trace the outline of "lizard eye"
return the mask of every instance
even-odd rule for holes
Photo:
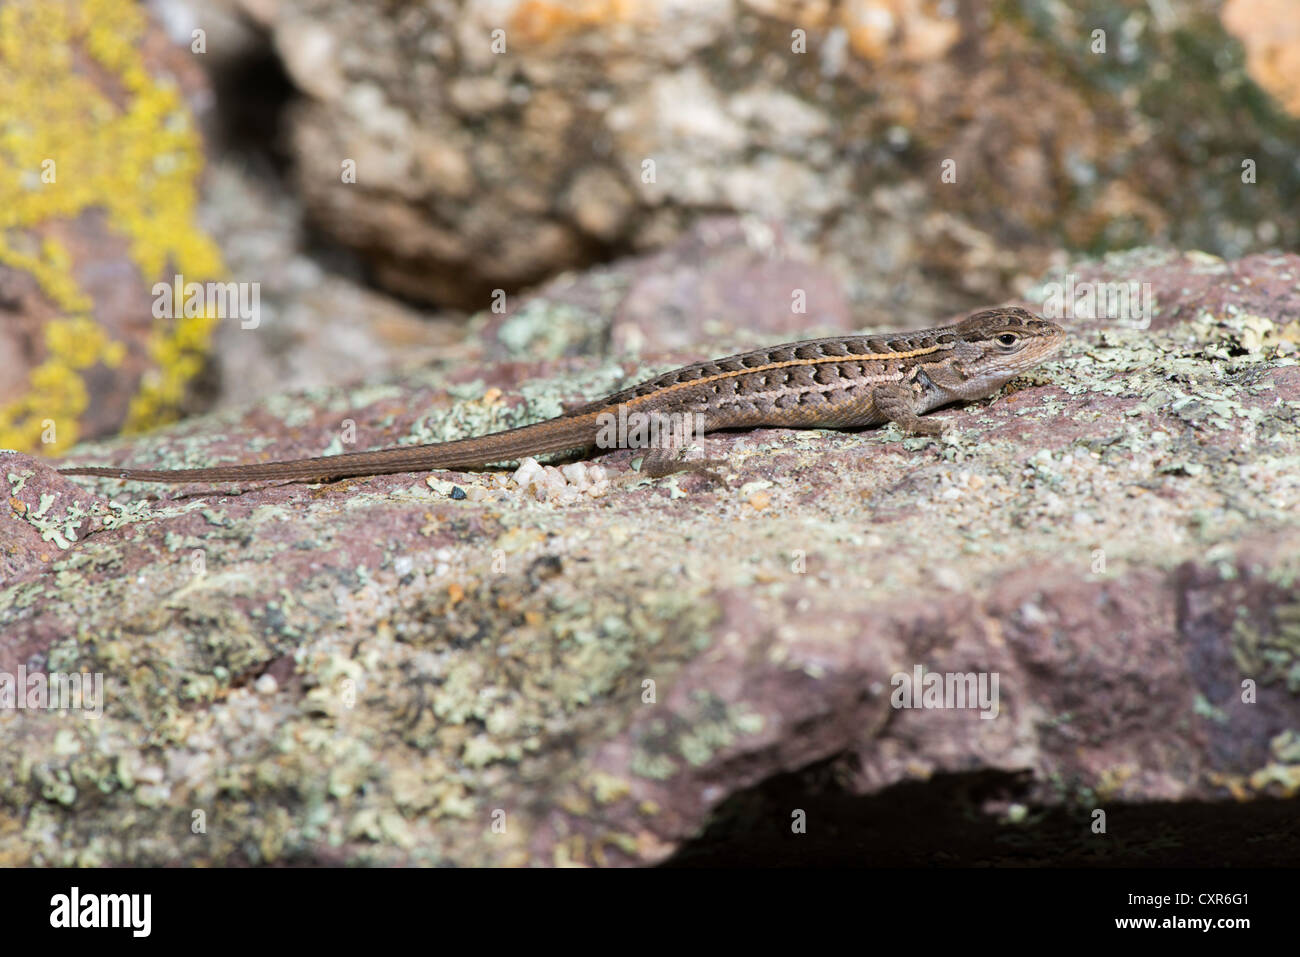
[[[1017,335],[1010,333],[1005,333],[996,337],[997,342],[1002,346],[1009,348],[1013,346],[1017,343],[1019,338]]]

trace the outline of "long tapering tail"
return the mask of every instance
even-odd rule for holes
[[[125,468],[96,466],[60,468],[60,474],[105,477],[147,482],[231,482],[281,480],[321,480],[435,469],[475,468],[492,463],[509,461],[522,457],[584,448],[595,443],[597,410],[583,415],[561,417],[487,435],[422,446],[402,447],[286,461],[171,470]]]

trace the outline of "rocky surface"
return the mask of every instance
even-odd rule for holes
[[[643,482],[623,451],[559,471],[403,474],[316,486],[160,487],[63,478],[29,456],[0,454],[7,506],[0,522],[0,671],[103,673],[102,718],[0,709],[0,863],[89,865],[224,863],[602,864],[815,861],[923,863],[1065,860],[1081,863],[1284,863],[1300,851],[1293,799],[1300,788],[1300,365],[1299,256],[1271,256],[1226,263],[1205,255],[1141,251],[1071,268],[1079,282],[1150,282],[1153,314],[1123,321],[1072,316],[1066,352],[988,401],[936,413],[954,427],[943,441],[902,437],[893,427],[852,434],[766,430],[706,437],[706,450],[730,461],[721,485],[695,473]],[[592,396],[687,356],[586,359],[560,350],[541,362],[449,363],[361,387],[301,393],[191,421],[150,437],[78,448],[74,461],[177,465],[294,456],[470,434],[556,413],[564,400]],[[999,675],[997,712],[892,708],[893,676],[916,670]],[[644,315],[643,342],[674,342]],[[805,334],[804,316],[792,316],[780,339]],[[1040,308],[1061,276],[1033,290]]]
[[[1279,90],[1257,64],[1277,60],[1261,50],[1259,0],[1227,19],[1246,41],[1245,51],[1223,29],[1219,0],[1044,2],[860,0],[850,3],[737,0],[557,3],[546,0],[392,5],[378,0],[230,0],[266,30],[298,95],[288,114],[288,133],[298,192],[321,231],[365,257],[378,283],[407,297],[480,310],[494,289],[513,291],[628,250],[658,249],[702,217],[731,213],[785,222],[790,237],[833,272],[867,320],[885,325],[903,305],[922,317],[950,312],[1021,294],[1062,249],[1097,251],[1156,241],[1234,256],[1300,239],[1295,208],[1300,179],[1290,158],[1299,128],[1250,78]],[[1242,182],[1245,160],[1255,163],[1254,181]],[[950,161],[956,182],[941,179]]]

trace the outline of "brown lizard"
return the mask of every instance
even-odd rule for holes
[[[848,335],[790,343],[683,367],[570,410],[556,418],[487,435],[433,444],[264,463],[167,470],[108,467],[70,467],[59,472],[151,482],[237,482],[279,480],[312,481],[434,469],[471,469],[530,456],[604,446],[612,418],[632,411],[674,422],[689,416],[697,431],[761,427],[854,429],[893,421],[909,433],[940,435],[942,424],[921,418],[922,414],[950,403],[987,397],[1019,373],[1043,362],[1063,345],[1066,330],[1019,307],[978,311],[955,325],[899,333]],[[641,470],[655,477],[700,463],[674,464],[674,448],[659,446],[646,455]]]

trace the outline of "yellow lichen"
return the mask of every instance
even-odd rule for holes
[[[29,373],[29,388],[25,395],[0,409],[0,447],[58,449],[70,444],[75,435],[68,437],[69,425],[88,405],[88,395],[78,371],[100,362],[110,367],[120,364],[124,353],[124,345],[109,340],[104,331],[85,315],[51,320],[45,327],[46,358]]]
[[[171,270],[199,283],[220,274],[222,266],[216,246],[195,228],[196,184],[202,161],[199,138],[177,87],[155,79],[146,71],[139,47],[147,23],[140,6],[118,0],[8,0],[0,5],[0,263],[32,276],[60,313],[45,329],[46,354],[29,375],[28,389],[16,400],[0,407],[0,446],[58,452],[76,440],[77,422],[90,401],[81,372],[98,363],[112,367],[123,360],[125,345],[111,340],[92,319],[93,304],[74,278],[72,256],[54,239],[36,239],[35,228],[59,220],[72,220],[91,208],[103,211],[108,227],[126,239],[128,254],[148,287]],[[154,366],[132,400],[126,428],[139,429],[170,419],[188,381],[201,367],[216,319],[207,315],[158,321],[146,349]],[[42,443],[43,421],[57,423],[56,441]]]

